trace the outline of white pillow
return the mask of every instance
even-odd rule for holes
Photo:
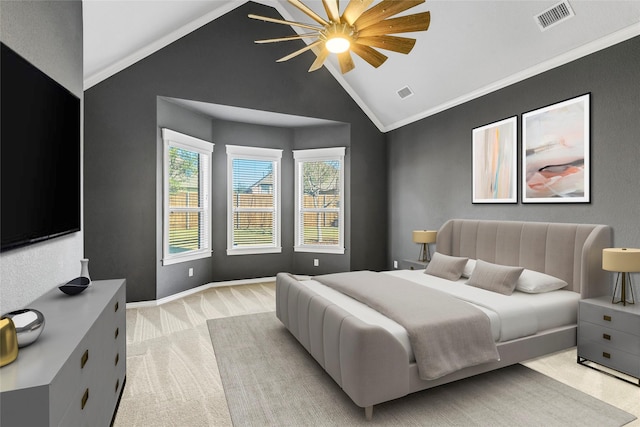
[[[474,259],[469,259],[466,264],[464,268],[462,273],[462,277],[468,278],[471,277],[471,276],[476,265],[476,260]]]
[[[568,286],[567,282],[561,279],[539,272],[525,269],[516,283],[516,290],[528,293],[542,293],[557,290]]]
[[[461,276],[468,259],[466,258],[450,256],[435,252],[432,257],[424,272],[426,274],[442,278],[453,281],[457,281]]]

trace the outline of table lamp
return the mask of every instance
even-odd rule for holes
[[[634,290],[631,281],[630,272],[640,272],[640,249],[628,248],[603,248],[602,266],[603,270],[618,272],[612,298],[612,303],[616,304],[622,302],[623,305],[635,303]],[[619,279],[622,274],[620,297],[619,301],[615,301]],[[628,278],[630,293],[630,300],[627,300],[627,278]]]
[[[430,262],[429,243],[435,243],[436,241],[437,231],[429,230],[414,230],[413,233],[413,242],[421,244],[419,257],[419,261],[424,262]]]

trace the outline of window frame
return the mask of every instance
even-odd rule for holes
[[[227,255],[245,255],[278,253],[282,253],[281,238],[281,183],[282,149],[278,149],[246,146],[226,145],[227,161]],[[267,245],[263,244],[257,245],[238,247],[233,246],[234,215],[237,211],[233,204],[233,161],[237,159],[248,160],[268,161],[273,162],[273,185],[274,205],[273,209],[275,226],[273,243]],[[257,208],[244,208],[243,210],[255,212]]]
[[[345,248],[344,240],[345,228],[344,219],[345,205],[344,182],[345,153],[346,147],[333,147],[331,148],[310,149],[302,150],[293,150],[293,154],[295,166],[295,237],[294,252],[324,253],[331,254],[345,254]],[[302,164],[308,162],[321,162],[323,161],[340,161],[340,167],[339,186],[340,196],[338,214],[339,221],[338,238],[338,244],[332,245],[316,245],[304,244],[304,237],[302,234],[303,224],[301,224],[302,214],[306,211],[313,211],[303,207],[304,196],[301,169]],[[336,212],[335,208],[322,208],[314,211]]]
[[[163,250],[163,257],[161,261],[163,266],[212,257],[212,229],[211,225],[212,199],[211,195],[212,179],[212,155],[215,143],[202,140],[167,128],[161,128],[163,143]],[[205,190],[203,207],[194,208],[170,208],[169,203],[169,150],[174,147],[205,155],[208,168],[205,174],[199,173],[199,190]],[[169,252],[169,243],[170,214],[175,211],[186,212],[204,212],[203,222],[205,230],[204,234],[207,240],[206,246],[199,249],[175,254]]]

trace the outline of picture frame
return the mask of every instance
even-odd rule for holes
[[[522,114],[522,144],[521,191],[523,203],[590,203],[590,92],[570,99]]]
[[[475,128],[472,132],[472,203],[476,204],[487,203],[517,203],[517,115],[505,119]]]

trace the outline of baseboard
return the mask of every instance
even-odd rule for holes
[[[209,283],[156,300],[126,303],[126,308],[128,309],[154,307],[179,299],[210,288],[251,284],[275,281],[275,277],[262,277],[264,278],[244,279]]]

